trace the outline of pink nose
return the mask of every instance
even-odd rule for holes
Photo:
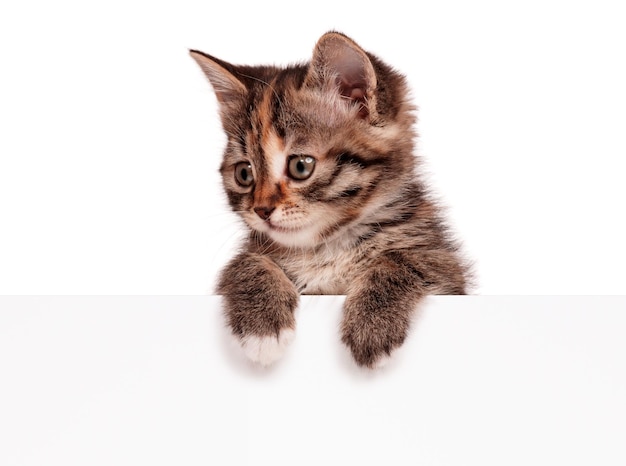
[[[272,213],[275,209],[274,207],[257,207],[255,208],[254,209],[255,213],[262,219],[268,221]]]

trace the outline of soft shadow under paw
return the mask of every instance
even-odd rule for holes
[[[341,345],[341,351],[338,355],[342,367],[344,371],[359,379],[369,380],[379,377],[382,373],[387,377],[391,373],[396,371],[400,364],[402,349],[394,350],[391,355],[386,355],[382,357],[370,366],[364,365],[357,363],[350,350],[345,345]]]

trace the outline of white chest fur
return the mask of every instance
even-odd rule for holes
[[[348,285],[354,277],[359,257],[355,250],[343,250],[331,248],[324,248],[317,251],[295,252],[280,260],[282,266],[287,273],[294,281],[299,291],[304,294],[346,294]]]

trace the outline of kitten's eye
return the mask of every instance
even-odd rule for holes
[[[289,175],[293,178],[297,180],[304,180],[309,178],[313,173],[316,161],[313,157],[305,155],[294,155],[289,158],[288,165],[288,169]]]
[[[235,178],[238,184],[244,187],[248,187],[252,185],[254,181],[253,173],[251,164],[248,162],[240,162],[235,165]]]

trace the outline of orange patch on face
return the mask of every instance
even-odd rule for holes
[[[281,204],[288,204],[287,192],[285,180],[274,184],[269,182],[259,185],[258,184],[254,194],[254,206],[271,207],[276,207]]]
[[[283,141],[277,136],[273,126],[272,115],[272,98],[274,98],[274,92],[271,84],[266,91],[260,104],[257,109],[258,114],[262,129],[261,134],[261,144],[264,149],[268,146],[277,148],[280,150],[284,149]],[[281,143],[278,148],[275,140],[281,141]]]
[[[256,110],[261,129],[260,134],[260,145],[263,151],[264,160],[267,167],[267,178],[262,180],[257,180],[254,196],[254,204],[258,207],[270,207],[274,208],[281,204],[287,203],[287,187],[286,172],[287,156],[285,142],[277,133],[273,125],[272,116],[272,99],[274,96],[271,86],[269,86]]]

